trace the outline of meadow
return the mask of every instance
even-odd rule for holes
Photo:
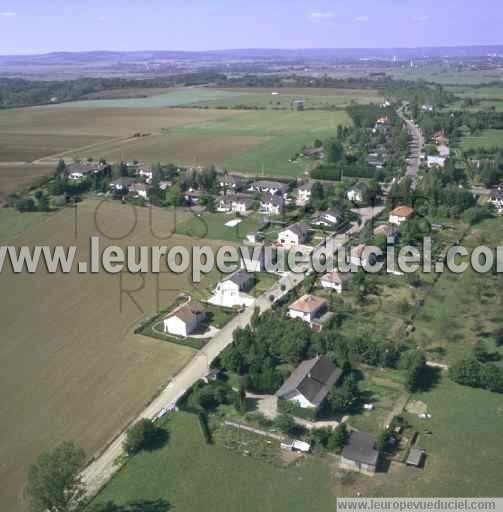
[[[0,118],[0,140],[7,141],[0,154],[0,158],[21,161],[35,158],[52,165],[61,157],[68,159],[106,158],[110,161],[133,159],[137,160],[169,162],[186,166],[215,164],[242,173],[293,177],[302,175],[310,164],[289,162],[303,146],[312,144],[315,138],[324,138],[334,135],[339,124],[347,125],[351,122],[345,111],[256,111],[185,108],[146,108],[129,103],[129,107],[85,108],[75,106],[71,103],[55,107],[40,107],[8,110]],[[135,133],[145,136],[132,138]],[[125,98],[125,103],[135,101]]]
[[[492,129],[488,129],[482,131],[479,135],[467,136],[463,137],[461,141],[460,147],[464,150],[471,149],[486,148],[490,149],[495,147],[499,148],[503,147],[503,130]]]
[[[167,445],[158,451],[142,453],[130,460],[98,496],[95,502],[111,500],[121,503],[138,498],[154,499],[163,498],[168,500],[178,512],[192,512],[198,510],[209,512],[226,512],[287,511],[291,512],[311,510],[335,511],[335,501],[330,486],[330,475],[328,462],[308,459],[289,467],[284,468],[230,451],[220,444],[206,445],[196,416],[185,413],[175,413],[168,418],[166,425],[170,433],[170,439]]]
[[[236,96],[224,96],[217,99],[195,102],[190,105],[213,108],[235,108],[292,109],[292,100],[303,98],[306,109],[321,109],[344,108],[353,103],[361,104],[376,103],[382,103],[384,98],[378,91],[367,89],[308,88],[302,88],[282,87],[278,89],[256,88],[231,88],[219,89],[222,91],[236,94]]]
[[[465,272],[457,274],[446,271],[440,276],[431,293],[426,296],[424,305],[417,314],[414,323],[415,331],[413,335],[415,341],[429,352],[429,357],[449,364],[470,353],[476,341],[480,339],[484,340],[491,351],[496,350],[494,335],[495,330],[503,327],[501,285],[502,287],[502,274],[479,274],[470,268]],[[463,244],[469,251],[479,245],[483,245],[494,248],[503,245],[503,236],[502,231],[503,219],[497,218],[487,220],[473,228],[467,237],[463,240]],[[499,351],[503,357],[503,350]]]
[[[102,270],[96,274],[63,273],[49,274],[42,265],[33,273],[14,274],[6,264],[0,274],[0,287],[3,292],[0,302],[2,328],[0,355],[2,361],[9,361],[2,368],[2,400],[0,406],[2,433],[0,440],[0,479],[3,483],[0,498],[3,509],[15,512],[26,509],[23,492],[27,468],[41,452],[66,439],[77,441],[91,457],[126,426],[155,394],[190,360],[195,352],[191,349],[133,334],[139,321],[173,302],[181,290],[204,296],[218,279],[218,274],[212,274],[199,285],[193,285],[189,274],[135,275],[127,273],[109,274]],[[107,245],[184,245],[189,248],[197,241],[177,235],[169,236],[174,229],[174,217],[171,211],[152,210],[152,223],[147,209],[138,209],[136,224],[133,207],[114,202],[86,200],[75,209],[67,209],[51,214],[21,214],[9,209],[0,209],[0,238],[3,244],[20,245],[77,246],[76,261],[88,260],[90,236],[99,236],[102,249]],[[178,221],[183,222],[186,212],[177,211]],[[120,290],[131,290],[130,296]],[[216,248],[218,243],[206,242]]]

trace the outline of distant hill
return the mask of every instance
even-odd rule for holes
[[[396,57],[400,59],[417,58],[472,58],[496,55],[503,57],[503,45],[488,45],[486,46],[426,47],[411,48],[355,49],[299,49],[295,50],[275,49],[238,49],[196,52],[170,51],[133,51],[129,52],[115,51],[69,52],[59,52],[37,55],[0,56],[0,65],[18,65],[22,64],[41,65],[72,65],[118,63],[123,63],[174,60],[183,60],[194,61],[244,59],[255,60],[259,59],[268,60],[297,60],[301,59],[312,60],[363,59],[389,59]]]

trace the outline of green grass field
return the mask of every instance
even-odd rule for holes
[[[166,135],[174,134],[178,135],[183,134],[186,138],[186,144],[190,146],[191,137],[205,136],[220,137],[240,136],[257,137],[269,137],[268,140],[243,151],[237,155],[225,158],[221,164],[233,170],[252,174],[259,173],[270,176],[289,176],[293,177],[301,175],[306,171],[306,163],[293,163],[289,161],[303,146],[312,144],[315,138],[326,138],[334,135],[338,125],[347,125],[351,123],[349,116],[344,111],[306,111],[302,112],[290,111],[247,111],[230,118],[222,118],[211,121],[183,125],[165,131]]]
[[[233,227],[224,226],[227,222],[236,219],[235,214],[210,213],[206,213],[201,216],[194,216],[181,223],[177,227],[177,234],[186,235],[198,239],[205,239],[225,241],[237,244],[241,243],[247,234],[256,232],[261,222],[259,214],[253,214],[247,217],[243,218],[241,223]]]
[[[463,98],[472,98],[482,100],[484,99],[489,100],[497,100],[495,99],[503,100],[503,85],[501,86],[494,85],[479,87],[473,87],[461,85],[457,86],[453,86],[447,87],[447,90],[452,93]]]
[[[431,352],[429,357],[445,362],[451,363],[469,352],[478,338],[486,341],[489,349],[495,350],[493,333],[499,327],[503,327],[501,287],[503,283],[502,275],[480,274],[471,269],[459,274],[444,272],[435,285],[431,294],[425,298],[425,303],[415,319],[414,341]],[[469,251],[476,246],[483,245],[494,248],[503,244],[503,218],[488,220],[473,228],[463,244]]]
[[[240,93],[195,87],[180,89],[173,89],[172,91],[143,98],[100,99],[93,100],[93,99],[69,102],[53,105],[52,108],[66,108],[70,107],[75,108],[153,108],[172,107],[188,105],[197,102],[216,100],[227,98],[234,98],[240,96]]]
[[[503,130],[491,129],[483,130],[480,135],[472,136],[466,136],[462,138],[461,144],[461,148],[466,150],[467,149],[488,148],[499,147],[503,147]]]
[[[166,498],[177,512],[192,512],[200,510],[207,512],[270,512],[318,510],[329,511],[335,510],[335,500],[330,488],[330,475],[328,465],[325,461],[310,458],[288,468],[279,468],[275,465],[238,454],[218,444],[206,445],[196,417],[185,413],[175,413],[167,421],[170,437],[168,444],[160,450],[141,454],[133,458],[105,488],[95,500],[100,502],[111,500],[120,503],[139,498],[151,499]]]

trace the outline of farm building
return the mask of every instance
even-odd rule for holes
[[[297,223],[290,226],[278,234],[278,243],[284,247],[289,248],[295,247],[300,245],[307,241],[309,233],[308,228],[305,224]]]
[[[204,320],[206,315],[203,307],[200,302],[192,300],[174,309],[164,320],[164,331],[170,334],[186,337],[195,331],[201,324]]]
[[[321,356],[301,363],[293,372],[276,393],[276,396],[280,399],[295,402],[302,408],[315,408],[319,407],[333,386],[337,385],[342,375],[342,370],[337,368],[328,358]]]
[[[424,449],[416,448],[411,448],[408,455],[406,460],[406,464],[410,466],[420,467],[421,466],[426,453]]]
[[[98,165],[87,163],[81,164],[72,164],[67,167],[66,171],[69,179],[73,181],[78,181],[83,179],[89,176],[94,173],[99,173],[100,169]]]
[[[324,275],[321,279],[320,282],[322,288],[331,289],[335,290],[338,293],[342,293],[343,289],[345,289],[350,281],[353,279],[353,274],[350,272],[346,272],[334,271]]]
[[[364,432],[360,432],[352,431],[347,444],[342,451],[341,456],[340,465],[345,469],[356,471],[369,475],[374,475],[376,471],[379,458],[379,453],[376,447],[375,440],[372,435]]]
[[[401,205],[403,206],[399,206],[390,212],[389,219],[390,224],[398,225],[398,226],[404,222],[408,221],[412,216],[414,211],[411,207]]]
[[[327,302],[325,299],[312,295],[305,295],[295,301],[289,306],[288,315],[292,318],[298,318],[310,324],[316,319],[322,316],[327,310]]]

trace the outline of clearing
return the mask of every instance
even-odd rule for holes
[[[27,468],[41,452],[66,439],[76,440],[90,457],[122,430],[129,421],[139,413],[160,388],[190,360],[194,353],[192,349],[132,334],[137,322],[144,317],[173,302],[179,292],[194,290],[189,274],[160,274],[158,282],[156,275],[109,274],[104,271],[94,274],[63,273],[49,274],[41,265],[36,273],[14,274],[6,264],[0,275],[0,288],[9,292],[2,294],[1,305],[2,339],[0,345],[0,358],[10,364],[3,365],[1,381],[3,397],[0,408],[2,431],[0,442],[0,479],[3,483],[0,500],[6,510],[16,512],[26,509],[22,496]],[[8,209],[0,209],[0,238],[5,245],[77,245],[76,261],[89,259],[89,237],[99,235],[98,228],[108,236],[100,238],[102,249],[107,245],[184,245],[190,248],[196,241],[177,235],[167,238],[174,224],[172,211],[154,209],[151,231],[148,208],[136,209],[137,223],[131,234],[125,235],[134,225],[133,207],[115,202],[105,202],[97,209],[98,201],[86,200],[76,209],[66,209],[53,214],[21,214]],[[205,294],[219,277],[212,274],[197,287]],[[121,280],[123,290],[139,290],[129,296],[121,292]],[[183,221],[184,211],[177,211],[178,219]]]

